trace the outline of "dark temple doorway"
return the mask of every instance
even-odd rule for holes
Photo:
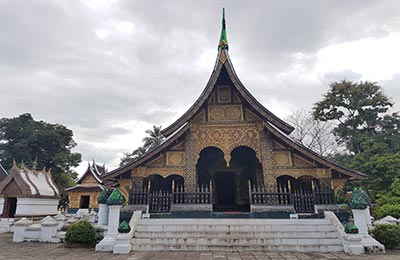
[[[237,210],[236,199],[236,189],[235,172],[215,172],[215,179],[216,203],[214,207],[214,211],[233,211]]]
[[[16,212],[17,206],[17,198],[13,197],[7,197],[5,200],[3,211],[3,216],[1,217],[8,218],[14,218]]]
[[[197,186],[202,187],[206,186],[211,187],[213,194],[213,211],[222,212],[250,212],[249,189],[249,184],[257,184],[261,182],[263,174],[261,165],[256,157],[255,151],[247,147],[240,146],[234,149],[231,153],[231,159],[229,163],[226,162],[223,151],[215,147],[208,147],[202,150],[196,166],[197,180]]]

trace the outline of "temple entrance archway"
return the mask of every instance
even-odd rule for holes
[[[16,212],[17,206],[17,198],[13,197],[6,197],[4,203],[3,212],[1,216],[5,218],[14,218]]]
[[[290,193],[292,201],[294,208],[297,213],[313,213],[315,210],[314,206],[315,204],[315,187],[319,188],[319,180],[311,176],[307,176],[305,175],[298,178],[297,179],[291,176],[284,175],[278,177],[277,180],[278,192],[285,193]]]
[[[166,213],[171,211],[172,194],[178,190],[182,192],[184,191],[184,178],[181,176],[176,174],[170,175],[165,178],[160,175],[156,174],[152,174],[143,179],[143,189],[147,191],[147,200],[149,204],[149,213]]]
[[[198,187],[209,187],[212,183],[213,200],[213,211],[250,211],[249,184],[261,184],[263,178],[262,167],[256,156],[256,152],[251,148],[244,146],[235,147],[229,155],[231,161],[226,163],[225,158],[227,157],[221,149],[214,147],[207,147],[200,152],[200,157],[196,166],[197,180]]]

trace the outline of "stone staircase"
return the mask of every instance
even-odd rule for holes
[[[343,252],[343,247],[341,241],[335,228],[327,219],[141,219],[131,242],[133,251],[157,251],[162,250],[175,251],[177,250],[200,251],[285,251],[308,252]]]

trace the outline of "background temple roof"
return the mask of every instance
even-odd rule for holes
[[[8,176],[0,183],[0,195],[3,195],[4,191],[9,184],[14,181],[19,188],[23,196],[30,197],[59,197],[59,192],[53,180],[50,172],[33,170],[25,167],[18,167],[14,164],[10,171]]]
[[[1,164],[0,165],[0,182],[6,178],[8,174],[7,172]]]

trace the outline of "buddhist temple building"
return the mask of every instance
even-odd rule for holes
[[[107,172],[105,165],[99,165],[93,160],[92,164],[88,163],[88,167],[82,176],[77,180],[77,184],[71,188],[67,188],[69,203],[69,210],[80,209],[98,208],[98,198],[101,193],[104,189],[104,182],[102,178]]]
[[[34,168],[33,169],[29,169],[23,165],[19,167],[14,163],[14,164],[6,178],[0,182],[0,212],[3,218],[23,217],[44,216],[57,214],[57,208],[60,195],[58,190],[52,178],[50,171],[43,170],[39,171]]]
[[[128,194],[130,207],[135,208],[147,208],[153,213],[178,211],[245,212],[283,211],[287,212],[310,213],[335,205],[334,191],[340,188],[346,180],[364,178],[364,174],[342,166],[325,158],[292,139],[290,135],[294,128],[267,109],[258,101],[241,82],[235,72],[229,53],[225,18],[223,14],[221,34],[216,62],[210,78],[201,95],[185,113],[169,126],[162,130],[165,140],[158,146],[151,149],[145,154],[102,176],[102,180],[115,180],[121,183],[121,190]]]

